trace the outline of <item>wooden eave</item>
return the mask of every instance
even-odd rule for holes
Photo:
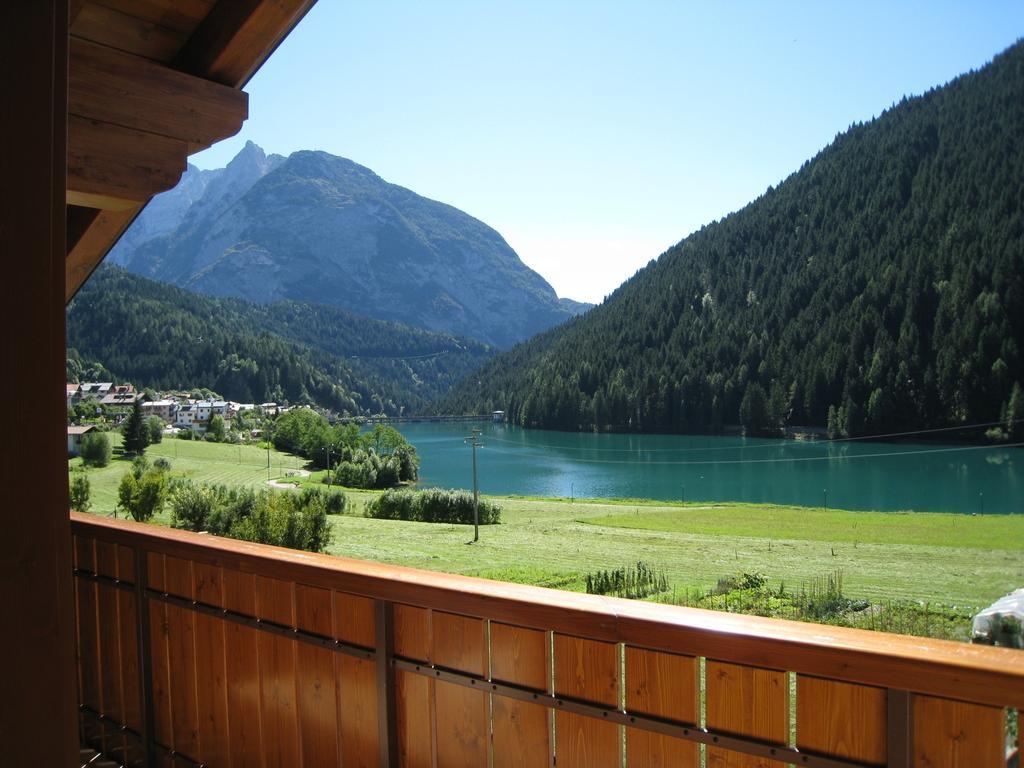
[[[241,89],[316,0],[71,0],[68,96],[68,130],[66,302],[72,297],[153,195],[174,187],[186,169],[188,156],[236,133],[248,115],[248,97]]]

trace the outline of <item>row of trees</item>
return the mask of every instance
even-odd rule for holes
[[[278,417],[273,427],[273,444],[277,449],[307,457],[314,466],[329,469],[324,481],[355,488],[386,488],[405,482],[415,482],[418,478],[419,458],[414,447],[394,428],[378,424],[368,433],[361,433],[358,425],[352,423],[332,425],[321,415],[309,409],[293,409]]]
[[[1020,391],[1024,378],[1024,149],[1024,44],[1016,45],[986,68],[919,98],[905,100],[871,123],[852,127],[786,181],[740,211],[691,235],[638,273],[597,308],[500,356],[460,385],[441,405],[446,412],[483,412],[501,408],[515,424],[548,428],[712,432],[742,422],[753,433],[772,433],[784,425],[828,426],[838,436],[1001,421],[1010,429],[1023,417]]]

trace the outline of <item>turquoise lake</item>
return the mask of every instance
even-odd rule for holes
[[[481,421],[483,447],[477,450],[479,484],[482,493],[595,498],[644,498],[664,500],[769,502],[857,510],[905,510],[989,514],[1024,514],[1024,449],[932,443],[904,443],[803,441],[707,436],[593,434],[529,430]],[[472,489],[471,448],[463,442],[473,424],[423,423],[396,424],[416,447],[421,459],[421,485]]]

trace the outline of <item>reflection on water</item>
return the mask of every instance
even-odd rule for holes
[[[478,453],[480,488],[484,493],[599,498],[635,498],[767,502],[864,510],[902,510],[1016,514],[1024,512],[1024,454],[1020,448],[921,443],[819,442],[730,437],[656,435],[617,435],[526,430],[501,424],[481,423],[484,447]],[[422,460],[421,479],[427,485],[468,488],[472,485],[470,448],[462,442],[473,424],[411,423],[398,426],[416,446]]]

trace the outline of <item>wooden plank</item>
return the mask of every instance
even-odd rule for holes
[[[338,713],[335,684],[335,653],[331,650],[304,643],[297,643],[297,662],[298,710],[301,714],[300,729],[302,764],[312,766],[331,766],[337,764],[338,752]]]
[[[193,586],[192,561],[169,556],[165,558],[164,571],[163,591],[169,594],[194,600]]]
[[[90,0],[90,2],[109,8],[134,17],[148,23],[153,24],[184,35],[190,34],[203,19],[215,3],[211,0],[175,0],[169,3],[165,0]]]
[[[882,766],[887,761],[887,711],[886,690],[878,688],[862,686],[800,675],[797,679],[797,745],[801,748],[829,755]]]
[[[488,734],[487,697],[483,692],[452,684],[438,682],[435,692],[436,734],[437,761],[439,765],[488,765],[487,738]],[[483,620],[433,610],[431,617],[432,661],[436,665],[481,676],[486,674],[486,655],[485,628]]]
[[[80,686],[79,696],[82,703],[98,711],[102,710],[101,693],[101,676],[97,614],[98,606],[96,591],[97,587],[94,582],[79,578],[76,582],[78,625],[77,645]],[[91,570],[95,567],[94,546],[93,540],[85,537],[76,537],[75,548],[78,567],[84,570]]]
[[[198,728],[199,750],[196,756],[211,765],[229,765],[231,758],[228,725],[227,674],[226,668],[225,623],[222,619],[198,613],[195,617],[196,684],[198,711]],[[202,563],[192,563],[195,600],[217,606],[223,605],[223,587],[220,568]]]
[[[706,722],[709,729],[740,736],[745,736],[785,745],[789,734],[789,687],[786,673],[754,667],[735,665],[707,659],[705,672]],[[707,751],[707,768],[785,768],[783,763],[711,747]]]
[[[97,611],[99,635],[98,651],[100,659],[101,706],[99,711],[109,716],[119,723],[124,722],[124,715],[121,674],[120,621],[118,607],[118,589],[108,584],[97,584]],[[106,556],[98,559],[106,561],[102,567],[109,569],[112,576],[116,574],[116,563],[113,546],[102,547],[98,542],[97,553],[104,551]],[[122,754],[126,744],[123,736],[119,734],[112,734],[105,747],[113,754]]]
[[[233,87],[242,87],[313,4],[314,0],[220,0],[195,31],[174,60],[175,68]]]
[[[119,589],[118,600],[122,685],[124,722],[139,733],[143,730],[143,723],[140,708],[140,697],[141,681],[138,651],[136,595]]]
[[[330,590],[296,583],[295,588],[296,616],[296,625],[299,629],[329,637],[335,637],[332,610],[332,594]]]
[[[88,278],[108,251],[141,210],[141,205],[135,204],[125,210],[117,211],[102,210],[94,217],[86,230],[82,232],[67,254],[65,262],[65,301],[69,302]]]
[[[95,542],[95,552],[96,556],[95,565],[95,569],[98,574],[112,578],[117,578],[118,571],[117,568],[118,561],[117,554],[117,545],[111,542],[99,540]]]
[[[67,199],[68,204],[125,210],[147,203],[149,198],[176,185],[187,166],[187,144],[181,140],[76,116],[69,116]]]
[[[81,9],[70,28],[72,36],[101,43],[114,48],[161,62],[168,62],[178,53],[188,36],[187,31],[176,31],[163,26],[94,2],[88,2]]]
[[[260,677],[257,646],[257,630],[228,621],[224,627],[226,647],[230,649],[226,658],[226,676],[228,711],[228,736],[232,766],[262,766],[263,747],[260,708]]]
[[[499,696],[492,696],[492,711],[493,768],[527,768],[550,765],[552,754],[550,716],[544,707]],[[548,636],[546,632],[490,622],[490,656],[491,678],[498,681],[527,686],[543,691],[549,691]]]
[[[224,568],[221,575],[223,586],[224,605],[229,610],[249,616],[256,616],[256,595],[255,576],[251,573],[245,573],[232,569]]]
[[[554,687],[555,693],[615,708],[619,706],[620,678],[619,647],[615,645],[556,633],[554,637]],[[620,764],[621,727],[583,716],[555,710],[555,747],[559,768],[617,768]]]
[[[758,665],[862,684],[898,688],[931,695],[955,696],[963,700],[1019,708],[1024,707],[1024,656],[1009,649],[835,627],[757,617],[561,591],[420,570],[400,566],[289,550],[155,526],[142,526],[126,521],[71,513],[75,532],[102,537],[131,546],[139,543],[175,555],[220,562],[227,566],[398,603],[432,606],[467,615],[487,616],[492,621],[616,642],[683,655],[707,655],[732,663]]]
[[[395,675],[396,697],[396,720],[399,764],[413,768],[428,767],[434,765],[434,743],[433,734],[434,712],[434,681],[421,676],[398,670]],[[394,650],[396,655],[429,663],[431,646],[429,612],[421,608],[397,603],[393,606]]]
[[[69,113],[79,117],[182,140],[187,143],[208,145],[237,133],[248,114],[248,97],[244,92],[171,69],[143,58],[81,39],[72,38],[69,83]]]
[[[406,657],[410,659],[429,662],[431,645],[430,638],[429,614],[427,610],[409,605],[397,604],[394,607],[394,651],[396,655]]]
[[[293,586],[292,582],[257,575],[255,584],[256,594],[256,616],[262,619],[266,619],[288,627],[295,627],[295,617],[293,601]]]
[[[190,610],[167,603],[165,615],[169,671],[169,694],[173,740],[170,746],[189,755],[199,755],[199,737],[198,726],[195,632],[196,614]]]
[[[340,679],[339,720],[338,728],[341,742],[341,764],[347,768],[377,768],[379,760],[378,706],[375,663],[370,662],[339,654],[337,658]]]
[[[154,738],[165,745],[173,744],[173,735],[170,694],[171,686],[167,636],[168,632],[166,617],[167,604],[160,601],[151,600],[149,607],[150,629],[150,664],[152,679]],[[152,561],[149,566],[152,575]]]
[[[334,592],[334,597],[336,632],[335,636],[343,641],[360,645],[367,648],[373,648],[375,644],[376,626],[374,602],[370,598],[338,592]]]
[[[265,632],[260,632],[257,640],[260,680],[261,721],[264,751],[264,764],[266,768],[283,768],[302,764],[299,738],[297,698],[297,683],[294,640]],[[291,627],[294,623],[293,583],[286,581],[256,575],[256,608],[257,616]]]
[[[954,768],[958,766],[970,766],[980,768],[1002,768],[1005,764],[1005,733],[1003,709],[926,696],[915,696],[913,706],[913,765],[922,768]]]
[[[395,674],[399,764],[405,768],[433,768],[433,751],[431,703],[434,680],[399,670]]]
[[[698,712],[698,666],[696,658],[655,652],[626,646],[625,654],[626,711],[696,724]],[[694,767],[700,765],[700,750],[697,744],[633,728],[626,727],[626,753],[629,766],[639,768]]]

